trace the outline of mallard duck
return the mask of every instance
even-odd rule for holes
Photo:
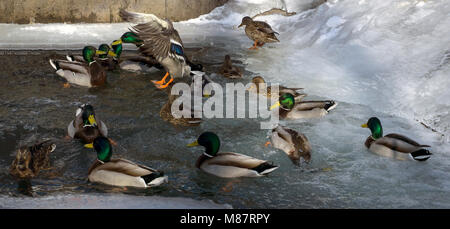
[[[125,70],[134,71],[145,72],[150,71],[151,67],[154,67],[160,70],[165,68],[152,56],[137,54],[132,55],[126,55],[120,59],[120,68]],[[124,43],[130,43],[134,44],[139,48],[144,44],[142,40],[140,40],[137,34],[132,32],[127,32],[122,35],[120,40]],[[185,55],[186,62],[191,68],[192,71],[203,71],[203,65],[199,64],[192,63]]]
[[[55,150],[56,146],[49,140],[45,140],[32,146],[24,146],[20,147],[16,154],[16,157],[12,163],[10,167],[10,174],[15,177],[22,179],[29,179],[34,177],[38,175],[41,170],[50,168],[50,163],[49,154]]]
[[[111,159],[112,155],[112,147],[109,140],[104,137],[97,137],[93,143],[93,147],[97,153],[97,159],[90,168],[88,172],[88,180],[91,182],[95,182],[115,186],[147,188],[160,185],[168,180],[168,178],[163,172],[141,165],[135,163],[125,159]]]
[[[278,126],[272,130],[271,138],[271,142],[274,147],[282,150],[288,155],[291,160],[295,165],[299,165],[301,156],[308,164],[311,159],[311,146],[307,137],[303,134],[291,129],[282,126]]]
[[[229,55],[226,55],[225,58],[224,62],[219,72],[222,75],[227,78],[234,79],[238,78],[242,78],[242,74],[239,68],[232,66],[232,64],[231,59]]]
[[[121,42],[119,45],[117,41],[113,41],[112,45],[115,49],[111,48],[108,44],[101,44],[98,49],[99,50],[103,52],[103,54],[99,54],[97,58],[95,58],[96,61],[101,64],[104,69],[109,70],[113,70],[117,68],[118,62],[117,60],[120,55],[122,49],[121,44]],[[66,55],[66,59],[69,61],[73,62],[75,61],[84,63],[85,61],[83,56],[70,55]]]
[[[286,93],[279,97],[279,101],[270,107],[270,111],[271,110],[280,106],[279,113],[280,118],[285,119],[290,119],[311,118],[318,118],[324,116],[338,105],[338,103],[332,100],[320,101],[303,101],[296,103],[293,95],[289,93]]]
[[[160,111],[160,116],[164,121],[168,121],[174,125],[189,126],[197,126],[201,124],[202,120],[201,118],[197,118],[194,116],[196,112],[192,109],[190,109],[186,106],[187,107],[184,107],[184,103],[179,105],[179,111],[181,112],[176,111],[172,111],[172,106],[173,102],[180,96],[171,94],[169,86],[167,92],[168,90],[168,103],[164,104]],[[189,115],[189,117],[183,117],[183,109],[185,108],[190,110]],[[180,116],[179,118],[174,117],[174,113]]]
[[[159,81],[152,81],[156,87],[161,89],[166,87],[176,78],[180,78],[185,76],[189,76],[191,69],[189,65],[187,64],[185,56],[183,43],[177,31],[170,20],[163,20],[152,14],[146,14],[130,12],[120,9],[120,15],[125,21],[141,23],[132,27],[133,30],[144,43],[139,48],[140,53],[144,55],[153,57],[163,66],[166,71],[165,76]],[[170,80],[166,82],[167,76],[170,76]]]
[[[83,57],[85,62],[70,61],[64,60],[54,60],[50,59],[49,61],[52,67],[56,70],[56,74],[57,74],[66,79],[69,83],[88,87],[103,86],[106,82],[106,73],[103,67],[94,59],[95,55],[106,54],[102,51],[98,50],[94,47],[90,46],[86,46],[83,50]]]
[[[196,167],[203,171],[219,177],[227,178],[240,177],[258,177],[266,175],[278,168],[279,167],[266,161],[258,159],[238,153],[228,152],[224,152],[218,153],[220,146],[220,142],[219,138],[215,133],[209,132],[205,132],[200,135],[196,141],[187,146],[204,146],[206,150],[198,159],[196,163]]]
[[[68,126],[68,137],[80,139],[84,142],[88,144],[93,142],[94,139],[100,136],[107,137],[108,133],[107,126],[101,120],[97,119],[95,115],[94,108],[89,104],[83,104],[76,110],[76,114],[75,119],[70,122]]]
[[[144,44],[142,40],[138,38],[138,34],[131,32],[125,32],[120,39],[115,41],[117,48],[117,52],[113,53],[117,55],[114,57],[119,63],[120,68],[124,70],[135,71],[140,71],[144,72],[150,70],[150,68],[155,67],[159,69],[163,69],[163,68],[154,57],[150,56],[144,56],[139,54],[135,54],[123,56],[120,55],[122,51],[122,43],[127,43],[134,44],[137,48]]]
[[[265,43],[268,43],[279,42],[279,41],[275,34],[279,34],[273,30],[272,29],[270,25],[265,22],[259,21],[255,21],[251,18],[247,16],[243,18],[241,23],[238,27],[238,28],[245,25],[245,32],[248,37],[255,42],[253,45],[250,49],[258,49],[258,47],[262,47]]]
[[[393,133],[383,136],[383,131],[380,120],[376,117],[371,117],[366,124],[361,125],[361,127],[370,129],[372,134],[365,140],[365,146],[372,152],[384,156],[398,159],[403,160],[410,156],[415,160],[422,161],[429,159],[432,154],[428,150],[423,148],[431,147],[428,145],[422,145],[409,138],[402,135]]]
[[[296,92],[304,88],[289,88],[279,85],[278,87],[270,86],[272,87],[267,87],[266,83],[263,77],[259,76],[257,76],[252,78],[252,83],[248,89],[247,90],[254,93],[262,93],[262,95],[276,99],[277,99],[282,95],[286,93],[289,93],[293,95],[295,99],[295,102],[300,102],[303,98],[307,96],[307,94],[301,93]]]

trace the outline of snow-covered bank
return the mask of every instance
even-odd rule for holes
[[[273,82],[288,84],[294,83],[308,88],[309,92],[343,101],[368,105],[378,111],[422,122],[445,134],[448,142],[450,133],[450,103],[447,99],[450,95],[450,81],[448,77],[450,73],[450,6],[446,0],[428,1],[409,0],[405,1],[366,0],[354,1],[330,1],[306,12],[301,12],[304,8],[303,1],[233,1],[207,15],[184,22],[204,26],[211,24],[222,25],[218,28],[228,28],[239,25],[241,18],[248,15],[252,16],[269,8],[286,6],[288,10],[300,12],[296,15],[289,17],[275,15],[258,17],[257,20],[267,21],[279,33],[281,42],[257,53],[250,53],[246,59],[249,70],[263,74]],[[244,36],[241,42],[250,43]]]

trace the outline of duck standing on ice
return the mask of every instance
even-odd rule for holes
[[[270,43],[279,42],[279,41],[275,34],[279,34],[279,33],[272,30],[271,26],[265,22],[259,21],[255,21],[251,18],[247,16],[243,18],[241,23],[238,27],[238,28],[245,25],[245,32],[248,37],[252,40],[254,41],[254,42],[253,46],[248,49],[254,50],[252,49],[258,49],[258,47],[262,47],[265,43]]]

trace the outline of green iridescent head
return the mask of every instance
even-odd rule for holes
[[[380,120],[376,117],[371,117],[366,124],[361,125],[361,127],[365,128],[369,128],[371,130],[372,136],[375,140],[376,139],[383,137],[383,133],[382,126]]]
[[[112,154],[112,147],[108,139],[104,137],[98,137],[94,140],[93,145],[93,146],[97,153],[97,159],[103,162],[107,162],[110,161]]]
[[[92,46],[85,46],[82,52],[84,60],[89,63],[93,62],[94,60],[94,58],[96,54],[96,48]]]
[[[279,106],[284,109],[286,110],[290,110],[294,107],[295,103],[295,99],[293,95],[289,93],[286,93],[279,97],[279,101],[270,107],[270,111],[271,110]]]
[[[85,46],[82,52],[84,60],[88,63],[95,61],[95,56],[105,54],[105,52],[100,50],[97,50],[95,47],[91,46]]]
[[[215,133],[211,132],[205,132],[200,135],[196,141],[190,144],[187,145],[190,146],[204,146],[205,148],[205,155],[212,157],[216,156],[219,150],[220,146],[220,142],[219,138]]]
[[[127,32],[122,35],[120,41],[121,39],[123,43],[132,43],[136,45],[137,46],[139,46],[143,44],[143,41],[140,39],[139,39],[137,34],[132,32]]]
[[[109,52],[111,48],[110,47],[108,44],[101,44],[98,49],[99,50],[105,52],[105,54],[103,54],[99,55],[99,58],[107,58]]]

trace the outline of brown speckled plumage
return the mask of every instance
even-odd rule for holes
[[[56,147],[49,139],[31,146],[26,146],[20,147],[17,152],[16,157],[12,163],[10,167],[10,174],[15,177],[25,179],[33,178],[39,174],[40,170],[45,169],[50,167],[49,153],[53,152]]]

